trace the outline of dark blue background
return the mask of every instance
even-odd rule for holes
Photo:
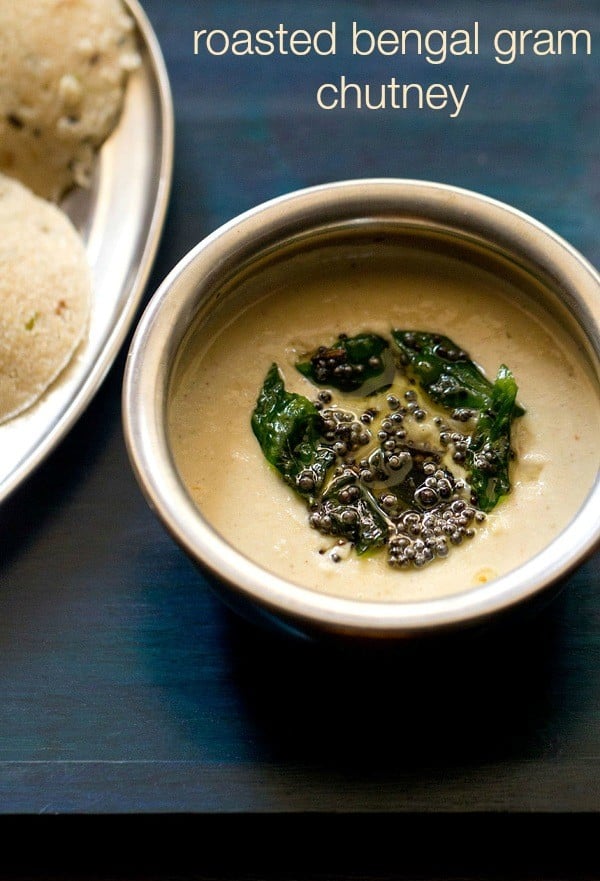
[[[281,812],[540,813],[597,812],[600,807],[600,643],[599,556],[594,556],[571,578],[566,591],[540,617],[498,634],[436,646],[365,655],[288,642],[267,636],[231,616],[147,509],[129,468],[119,420],[124,349],[100,392],[68,438],[0,511],[0,811],[5,814],[171,812],[192,814]],[[418,58],[352,59],[341,44],[354,18],[365,28],[465,28],[478,18],[484,43],[499,28],[589,28],[597,42],[600,11],[595,0],[578,2],[569,12],[562,2],[409,2],[344,0],[305,4],[145,0],[144,5],[162,46],[173,89],[177,129],[173,189],[165,231],[146,299],[177,260],[202,237],[242,210],[297,187],[359,176],[415,177],[457,184],[509,202],[557,230],[596,265],[600,264],[598,47],[592,57],[524,58],[509,66],[495,65],[489,50],[435,67]],[[325,112],[315,106],[315,88],[343,73],[356,81],[470,82],[470,92],[457,120],[443,111]],[[212,58],[193,55],[193,28],[326,27],[335,19],[340,29],[337,58]]]

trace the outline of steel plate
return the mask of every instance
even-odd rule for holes
[[[91,188],[73,191],[61,204],[83,236],[92,272],[93,300],[88,334],[68,368],[32,408],[0,426],[0,503],[18,487],[44,459],[67,433],[95,395],[118,352],[132,323],[153,263],[164,221],[172,177],[174,129],[172,100],[168,76],[156,35],[137,0],[127,0],[126,4],[137,23],[142,63],[128,81],[123,112],[117,128],[100,150]]]

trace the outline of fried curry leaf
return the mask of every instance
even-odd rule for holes
[[[391,385],[394,374],[394,366],[388,341],[376,334],[364,333],[353,337],[342,335],[330,346],[321,346],[308,356],[308,360],[296,364],[297,370],[317,385],[327,385],[346,392],[361,391],[365,396],[381,390]]]
[[[335,460],[335,453],[322,440],[322,417],[314,405],[304,396],[286,391],[278,366],[273,364],[267,374],[257,400],[251,421],[252,428],[265,457],[282,475],[286,482],[303,495],[310,497],[322,486],[328,469]]]
[[[490,406],[480,414],[475,431],[471,439],[468,454],[471,472],[470,483],[480,508],[486,512],[494,508],[500,499],[510,491],[509,463],[513,455],[510,442],[511,425],[515,410],[517,386],[513,376],[506,366],[502,365],[492,389]]]
[[[464,350],[446,336],[419,331],[393,330],[391,335],[401,354],[403,362],[414,375],[426,393],[435,401],[447,409],[467,408],[481,411],[490,408],[494,391],[494,384],[489,381]],[[524,411],[515,403],[513,415],[522,415]]]
[[[318,516],[329,520],[328,532],[333,535],[342,536],[351,542],[359,555],[385,544],[389,533],[388,523],[385,515],[372,492],[364,485],[346,475],[333,479],[323,494],[318,510]],[[351,499],[343,498],[350,488]]]
[[[523,415],[524,411],[516,401],[517,386],[513,376],[506,366],[501,366],[495,382],[490,382],[462,349],[447,337],[418,331],[393,330],[392,335],[407,369],[414,374],[424,390],[433,400],[449,410],[465,408],[473,410],[478,416],[476,428],[470,439],[467,460],[470,471],[470,484],[478,505],[484,511],[489,512],[510,490],[509,463],[513,455],[510,442],[511,424],[514,417]]]

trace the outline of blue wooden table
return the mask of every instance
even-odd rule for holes
[[[594,815],[600,810],[600,557],[597,553],[573,575],[561,596],[537,618],[485,639],[459,639],[450,646],[411,647],[384,654],[358,654],[272,638],[231,616],[148,510],[128,465],[119,418],[125,348],[91,406],[58,449],[0,510],[0,812],[4,815],[185,815],[191,817],[338,816],[429,816]],[[595,0],[580,0],[568,12],[555,0],[514,4],[504,0],[440,2],[341,0],[304,4],[263,0],[256,3],[145,0],[144,6],[160,40],[172,84],[176,121],[174,183],[164,236],[145,299],[188,248],[230,217],[270,197],[307,185],[360,176],[413,177],[461,185],[511,203],[553,228],[600,266],[599,7]],[[368,28],[466,28],[479,20],[482,44],[479,55],[451,58],[437,67],[416,56],[354,58],[340,45],[336,56],[270,58],[193,55],[193,29],[274,28],[280,23],[313,31],[335,22],[346,40],[353,20]],[[314,101],[319,84],[338,81],[342,74],[356,82],[471,83],[459,115],[430,110],[323,110]],[[564,29],[589,29],[595,42],[592,55],[525,56],[506,66],[495,63],[489,39],[499,28]]]

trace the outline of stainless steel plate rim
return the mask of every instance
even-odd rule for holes
[[[113,312],[105,317],[97,339],[93,340],[93,356],[85,354],[88,343],[84,342],[75,364],[68,367],[39,402],[20,416],[0,426],[0,445],[15,452],[7,467],[0,467],[0,503],[7,499],[47,457],[72,428],[95,396],[114,361],[131,327],[153,264],[163,227],[171,188],[174,145],[174,113],[168,74],[158,41],[150,23],[138,0],[124,0],[135,21],[140,40],[142,60],[141,70],[132,75],[128,84],[124,112],[117,129],[100,151],[96,176],[90,191],[76,191],[65,199],[65,209],[82,233],[91,262],[94,279],[93,297],[113,297]],[[141,174],[135,179],[137,205],[144,210],[133,219],[136,249],[126,253],[127,243],[123,243],[117,289],[109,290],[109,284],[96,285],[106,259],[107,218],[110,222],[110,186],[105,186],[107,178],[118,173],[117,159],[123,127],[133,126],[133,116],[153,133],[158,154],[150,158],[148,144],[133,143],[129,161],[143,167],[148,182],[153,181],[145,205],[141,200],[142,181]],[[129,94],[132,88],[136,93],[135,98]],[[118,160],[124,167],[125,158]]]

